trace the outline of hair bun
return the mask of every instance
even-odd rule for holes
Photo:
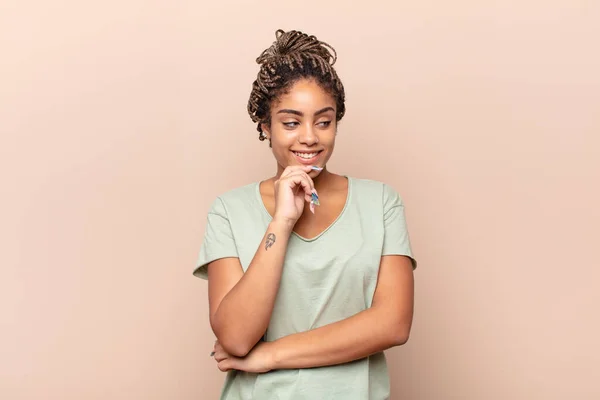
[[[304,54],[309,54],[319,57],[331,65],[334,65],[337,59],[337,55],[334,49],[326,43],[320,41],[313,35],[310,36],[302,32],[294,30],[286,32],[280,29],[276,31],[276,39],[271,46],[262,52],[260,56],[256,59],[257,64],[268,65],[275,62],[283,62],[289,64],[294,60],[300,64]]]

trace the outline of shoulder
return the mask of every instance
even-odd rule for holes
[[[367,197],[380,200],[385,210],[399,205],[403,205],[403,201],[401,195],[394,187],[387,183],[375,180],[358,178],[350,178],[352,183],[352,189],[359,197]]]
[[[228,190],[220,194],[215,198],[213,200],[208,213],[213,213],[227,215],[241,211],[256,200],[256,192],[258,188],[258,183],[255,182]]]

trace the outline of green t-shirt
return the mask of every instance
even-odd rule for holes
[[[272,341],[288,335],[313,329],[348,318],[370,307],[376,286],[381,255],[405,255],[411,257],[414,269],[417,265],[413,257],[405,219],[403,203],[399,194],[388,185],[375,181],[348,177],[348,194],[345,206],[337,219],[317,237],[308,239],[292,232],[287,248],[280,285],[269,326],[265,335],[265,341]],[[366,358],[340,365],[305,369],[278,370],[260,374],[232,371],[228,373],[221,395],[221,400],[340,400],[381,400],[389,398],[389,379],[385,356],[382,352]],[[208,214],[205,235],[193,275],[207,279],[206,267],[209,262],[226,257],[238,257],[244,271],[248,268],[272,218],[266,209],[260,195],[258,182],[228,191],[213,202]]]

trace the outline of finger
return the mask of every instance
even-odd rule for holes
[[[300,186],[305,193],[305,194],[309,199],[313,191],[314,184],[311,178],[306,175],[308,174],[301,172],[288,176],[285,180],[291,188],[295,189]]]
[[[299,187],[301,187],[304,192],[304,197],[305,201],[310,202],[312,198],[312,193],[314,189],[314,184],[310,178],[309,177],[305,177],[303,176],[300,184]]]
[[[309,203],[312,201],[312,196],[308,194],[305,194],[305,201]]]
[[[308,174],[312,170],[312,166],[300,165],[292,165],[294,166],[289,166],[285,168],[280,177],[280,179],[286,176],[290,175],[295,172],[300,171],[304,172]]]
[[[299,167],[302,167],[300,166],[289,166],[285,168],[280,177],[280,179],[284,177],[288,176],[293,173],[299,170]]]
[[[301,176],[305,178],[308,182],[311,188],[314,188],[314,182],[310,175],[304,171],[300,170],[298,170],[290,173],[285,179],[289,179],[292,177],[297,176]]]
[[[233,367],[233,363],[231,359],[225,359],[217,364],[218,367],[220,371],[225,372],[230,371],[228,370],[234,369]]]
[[[291,179],[297,176],[301,176],[305,177],[312,191],[314,188],[314,183],[312,179],[306,172],[301,169],[296,168],[296,170],[289,170],[285,176],[283,174],[275,183],[276,191],[278,191],[282,184],[287,186],[291,188],[294,194],[294,195],[298,194],[299,186],[304,186],[306,189],[306,185],[299,184],[298,179]],[[304,189],[303,189],[307,195],[311,195]]]
[[[302,173],[301,175],[302,175],[307,185],[303,185],[304,189],[305,189],[305,193],[307,197],[307,201],[310,201],[312,193],[315,191],[315,188],[313,179],[306,173]]]
[[[217,351],[215,352],[214,359],[218,362],[219,362],[228,358],[230,358],[229,354],[224,351],[220,350],[222,351]]]

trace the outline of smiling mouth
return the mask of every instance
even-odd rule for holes
[[[299,152],[293,151],[294,154],[298,157],[303,159],[308,160],[312,159],[318,155],[322,151],[310,152],[311,153],[305,152]]]

